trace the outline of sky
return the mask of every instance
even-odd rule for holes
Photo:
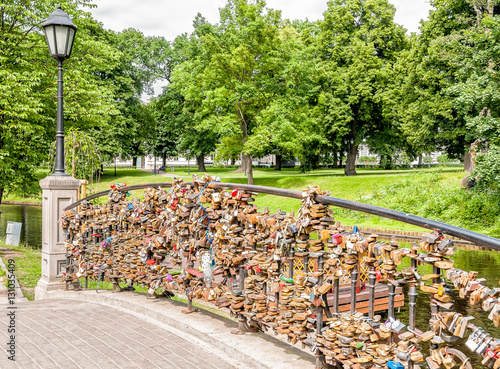
[[[97,8],[91,10],[94,18],[103,23],[105,28],[117,31],[132,27],[141,31],[147,36],[163,36],[171,42],[177,36],[183,33],[189,33],[193,31],[192,23],[197,13],[201,13],[211,24],[219,21],[218,10],[226,4],[226,0],[96,0]],[[282,10],[282,18],[297,19],[307,19],[312,21],[322,18],[322,13],[327,9],[327,0],[266,0],[267,7]],[[404,26],[410,32],[417,32],[420,20],[427,17],[430,7],[429,0],[389,0],[396,8],[395,22]]]

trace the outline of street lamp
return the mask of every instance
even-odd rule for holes
[[[190,149],[187,149],[188,161],[188,175],[190,175]]]
[[[49,50],[50,55],[58,61],[58,75],[57,98],[57,111],[56,134],[56,149],[55,168],[53,176],[66,176],[64,160],[64,136],[63,113],[63,73],[62,64],[64,60],[70,57],[71,52],[75,35],[78,28],[72,23],[67,14],[63,11],[59,5],[57,10],[52,13],[49,17],[41,26],[44,30]]]

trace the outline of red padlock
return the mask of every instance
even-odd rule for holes
[[[239,189],[233,189],[231,192],[231,196],[234,197],[236,197],[237,196],[239,191],[237,190]]]
[[[177,199],[175,199],[172,201],[172,205],[169,207],[173,210],[176,210],[177,205],[179,202],[179,200]]]

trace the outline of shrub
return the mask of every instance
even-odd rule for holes
[[[478,187],[483,190],[489,190],[499,194],[500,190],[500,146],[492,146],[488,152],[482,154],[478,154],[476,160],[476,167],[471,176],[478,177]]]
[[[450,162],[450,160],[447,154],[443,154],[437,157],[437,159],[438,163],[442,164],[446,164],[446,163]]]
[[[382,186],[375,189],[371,195],[358,198],[358,201],[417,215],[468,229],[481,230],[489,227],[493,233],[500,225],[500,194],[491,191],[473,190],[466,190],[461,188],[441,171],[437,170],[430,173],[416,174],[410,179],[400,181],[389,186]],[[358,217],[362,218],[368,216],[358,213]],[[347,211],[351,217],[352,212]]]

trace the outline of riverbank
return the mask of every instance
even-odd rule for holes
[[[263,168],[254,169],[254,184],[295,190],[299,190],[310,185],[320,186],[322,190],[329,190],[334,197],[366,203],[417,215],[457,226],[495,237],[500,237],[500,195],[464,190],[460,188],[460,181],[463,177],[463,172],[458,168],[439,168],[401,169],[396,170],[358,169],[358,176],[344,177],[342,169],[322,169],[301,173],[296,169],[285,169],[279,171]],[[168,176],[156,175],[142,170],[118,168],[114,177],[114,171],[108,168],[98,183],[88,187],[87,194],[107,190],[116,182],[131,185],[145,183],[172,182],[172,176],[183,177],[187,182],[193,173],[202,174],[192,170],[189,176],[186,168],[175,168],[175,172],[168,172]],[[424,231],[424,229],[401,222],[334,207],[335,217],[343,223],[365,227],[406,231]],[[261,209],[267,206],[272,213],[278,209],[288,212],[297,210],[300,206],[300,201],[296,199],[282,198],[270,195],[258,195],[256,199],[256,206]],[[234,173],[234,168],[220,168],[208,167],[207,171],[210,175],[220,177],[223,182],[246,183],[245,173]],[[18,202],[23,205],[41,202],[41,198],[23,199]],[[136,191],[133,196],[142,197],[143,191]],[[6,198],[7,201],[18,201],[19,199]]]
[[[41,202],[25,201],[27,202],[21,201],[2,201],[1,205],[22,205],[33,206],[37,206],[41,207],[42,206],[42,202],[40,201]]]

